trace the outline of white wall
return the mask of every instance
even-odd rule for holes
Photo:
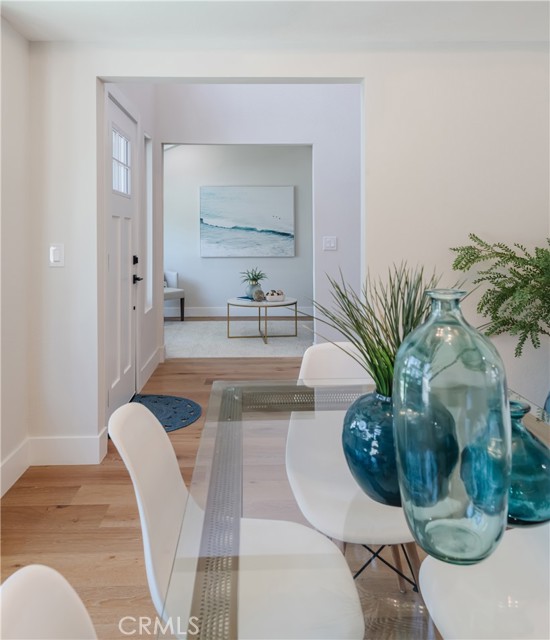
[[[379,271],[391,260],[405,258],[448,270],[452,258],[448,248],[465,241],[469,231],[506,242],[520,241],[529,246],[540,244],[549,232],[548,155],[548,93],[549,71],[547,48],[468,47],[421,50],[326,52],[221,50],[197,51],[126,49],[35,43],[31,45],[32,200],[31,207],[34,232],[21,251],[20,264],[25,263],[33,292],[31,330],[26,397],[32,398],[28,417],[43,460],[58,461],[47,449],[44,437],[76,438],[83,446],[72,461],[84,462],[97,457],[96,438],[103,426],[98,419],[99,338],[97,260],[103,249],[97,234],[97,141],[96,78],[192,78],[196,80],[248,78],[278,79],[331,78],[364,80],[363,196],[365,221],[362,241],[368,265]],[[503,351],[510,384],[531,399],[542,403],[550,382],[548,345],[516,361],[504,347]],[[341,225],[342,204],[327,188],[319,205],[334,222],[319,231],[329,236],[328,228]],[[66,243],[66,269],[47,270],[46,245],[53,240]],[[335,142],[348,124],[336,118],[330,124]],[[17,96],[2,95],[2,108],[21,108]],[[18,425],[10,424],[8,440],[13,443]],[[350,176],[336,175],[337,183],[344,187]],[[16,358],[12,353],[4,364],[9,370]],[[275,122],[271,138],[278,139]],[[314,175],[321,167],[314,162]]]
[[[443,51],[436,53],[412,52],[407,55],[376,54],[371,57],[365,92],[366,157],[365,161],[367,218],[366,236],[367,260],[374,270],[382,270],[389,258],[416,261],[445,272],[447,285],[464,276],[449,269],[455,256],[449,248],[468,243],[468,234],[472,231],[490,242],[521,243],[528,247],[542,246],[550,230],[549,175],[549,51],[508,51],[504,50]],[[543,340],[543,347],[537,350],[527,347],[522,358],[514,358],[515,338],[500,335],[493,340],[504,359],[510,386],[532,401],[542,405],[550,387],[550,340]],[[465,317],[476,327],[485,321],[475,312],[478,291],[464,302]]]
[[[310,146],[266,145],[180,145],[166,149],[164,156],[164,262],[166,269],[178,272],[186,294],[186,316],[226,316],[226,298],[245,294],[240,272],[253,267],[262,269],[269,276],[261,283],[264,291],[274,288],[283,290],[289,295],[298,299],[300,309],[311,313],[313,294],[312,216],[312,155]],[[286,258],[246,257],[218,258],[202,258],[200,252],[199,198],[200,187],[208,185],[289,185],[294,186],[295,256]],[[165,303],[165,316],[179,316],[179,301],[173,301],[172,309]]]
[[[1,472],[0,487],[3,493],[29,465],[29,410],[31,395],[28,383],[30,375],[30,355],[28,350],[29,318],[34,311],[34,302],[39,293],[28,263],[28,254],[26,250],[31,232],[28,194],[31,184],[28,168],[29,152],[29,45],[3,18],[1,43],[2,67],[1,87],[2,95],[1,126],[2,137],[1,242],[1,391],[0,395],[1,417]]]

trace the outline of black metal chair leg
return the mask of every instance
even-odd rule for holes
[[[367,545],[363,544],[362,546],[371,554],[371,558],[353,575],[354,579],[358,577],[371,563],[373,560],[378,559],[394,572],[400,576],[412,586],[414,592],[418,592],[418,588],[414,578],[414,574],[409,557],[403,545],[401,545],[412,577],[413,575],[413,581],[401,571],[383,558],[380,554],[386,545],[383,545],[376,550],[372,549]]]

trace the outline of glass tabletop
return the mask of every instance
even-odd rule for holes
[[[323,416],[341,426],[346,409],[355,399],[372,390],[372,386],[351,381],[310,380],[304,381],[218,381],[213,384],[204,426],[197,455],[178,547],[166,598],[164,619],[178,619],[178,629],[171,628],[169,636],[204,638],[208,640],[236,638],[238,613],[237,594],[240,530],[242,518],[282,520],[308,525],[298,506],[288,481],[285,464],[287,436],[292,417],[298,415],[300,420],[314,421]],[[541,408],[532,406],[531,413],[524,417],[525,425],[548,444],[550,417]],[[510,399],[525,400],[510,391]]]

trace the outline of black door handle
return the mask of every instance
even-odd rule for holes
[[[133,284],[135,284],[143,280],[144,279],[134,274],[133,277]]]

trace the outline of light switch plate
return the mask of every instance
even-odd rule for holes
[[[325,251],[336,251],[337,249],[337,237],[335,236],[324,236],[322,240],[323,242],[322,247],[324,252]]]
[[[64,244],[60,243],[52,243],[49,247],[49,267],[64,267]]]

